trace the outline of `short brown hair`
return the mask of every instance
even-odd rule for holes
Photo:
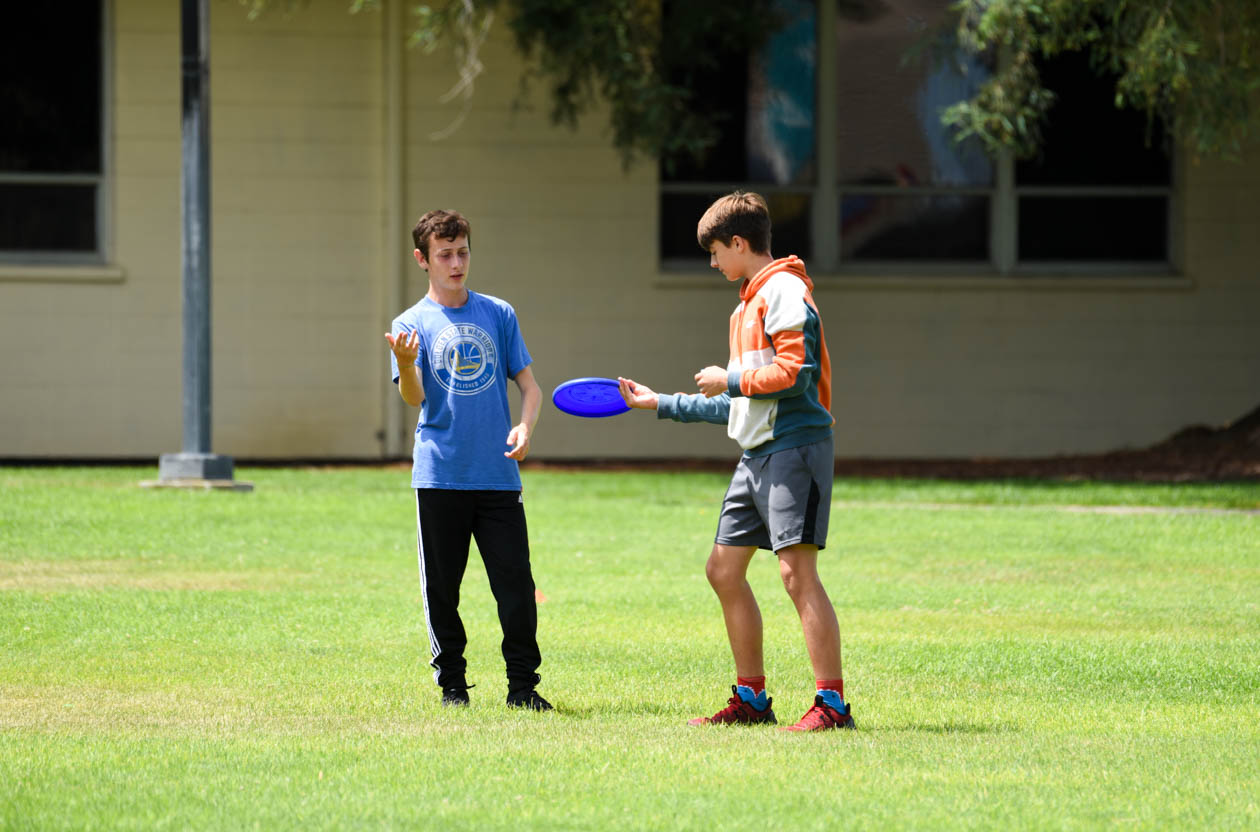
[[[459,211],[438,209],[425,213],[418,221],[412,231],[412,238],[415,246],[427,260],[429,256],[429,246],[430,238],[435,235],[440,239],[453,240],[462,235],[472,242],[469,221]]]
[[[736,191],[718,199],[708,208],[698,223],[697,238],[701,248],[708,252],[715,241],[729,247],[734,236],[738,236],[747,241],[753,253],[766,254],[770,253],[771,225],[768,207],[764,198],[757,193]]]

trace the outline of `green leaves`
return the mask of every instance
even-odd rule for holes
[[[541,82],[548,86],[553,122],[572,125],[600,99],[607,101],[613,141],[627,166],[637,157],[651,158],[683,152],[698,156],[715,142],[721,126],[692,112],[696,94],[687,79],[716,54],[749,53],[762,43],[774,18],[769,0],[753,0],[738,5],[715,0],[663,3],[654,0],[612,0],[595,4],[578,0],[516,0],[504,4],[506,19],[517,46],[532,66],[524,83]]]
[[[1260,4],[1252,0],[957,0],[956,44],[972,54],[997,56],[996,70],[974,97],[948,108],[941,117],[959,140],[977,136],[992,154],[1009,148],[1022,157],[1037,152],[1042,128],[1056,97],[1041,82],[1037,61],[1065,51],[1086,51],[1100,76],[1115,78],[1115,103],[1163,120],[1171,133],[1198,155],[1234,158],[1260,123],[1256,95],[1260,87]],[[636,158],[699,156],[715,143],[721,129],[720,115],[695,107],[694,74],[718,55],[751,54],[778,25],[771,0],[663,2],[656,0],[449,0],[410,6],[411,45],[429,51],[449,42],[465,62],[476,62],[477,41],[497,13],[530,66],[522,84],[542,83],[547,87],[552,121],[573,126],[599,101],[607,102],[612,140],[628,166]],[[273,7],[290,12],[308,0],[237,0],[252,20]],[[347,0],[351,13],[379,7],[381,0]]]
[[[993,154],[1007,148],[1022,156],[1034,153],[1040,142],[1040,127],[1053,103],[1053,95],[1042,86],[1036,68],[1037,60],[1065,51],[1087,51],[1098,74],[1115,76],[1117,106],[1142,110],[1152,119],[1162,119],[1172,133],[1198,155],[1236,159],[1249,135],[1260,125],[1255,93],[1260,87],[1260,4],[1249,0],[962,0],[953,7],[958,13],[957,38],[962,48],[977,54],[995,51],[1000,57],[998,70],[973,98],[947,109],[942,118],[960,140],[977,135]]]

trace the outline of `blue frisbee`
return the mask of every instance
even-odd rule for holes
[[[608,378],[590,377],[573,379],[558,386],[552,393],[553,404],[563,412],[580,417],[597,418],[612,416],[626,412],[631,409],[622,398],[617,380]]]

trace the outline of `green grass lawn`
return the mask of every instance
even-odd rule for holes
[[[830,542],[819,563],[844,631],[846,689],[860,730],[799,736],[764,728],[688,728],[685,719],[721,708],[734,677],[718,606],[702,574],[726,477],[699,473],[525,472],[526,497],[540,605],[543,692],[559,709],[544,715],[508,711],[492,600],[478,559],[471,560],[462,607],[470,635],[471,709],[442,709],[429,669],[417,577],[413,501],[402,469],[239,470],[258,490],[249,494],[141,490],[156,468],[0,468],[0,829],[302,828],[731,830],[765,821],[768,829],[1256,829],[1260,822],[1260,514],[1260,484],[1163,486],[846,480],[836,483]],[[812,700],[812,681],[798,624],[771,555],[758,555],[749,576],[763,608],[769,688],[782,721],[798,718]]]

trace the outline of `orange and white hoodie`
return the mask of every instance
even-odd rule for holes
[[[813,286],[802,261],[794,255],[775,260],[741,285],[740,302],[730,318],[728,392],[709,399],[702,394],[660,395],[657,416],[683,422],[702,421],[727,424],[729,436],[740,444],[747,456],[759,456],[820,441],[831,436],[834,421],[830,412],[831,369],[820,316],[811,294]]]

